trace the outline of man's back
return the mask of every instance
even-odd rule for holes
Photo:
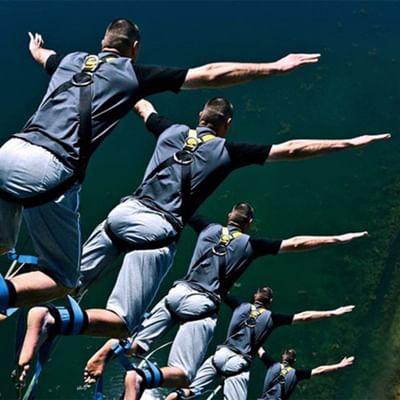
[[[183,179],[182,164],[175,162],[153,174],[153,172],[161,163],[170,158],[184,147],[185,141],[188,136],[189,126],[174,124],[163,132],[158,139],[156,147],[146,170],[144,180],[135,194],[139,199],[152,202],[156,207],[172,216],[181,228],[201,203],[215,188],[222,179],[230,172],[229,168],[230,158],[225,146],[225,139],[215,137],[207,142],[200,145],[193,155],[193,160],[189,167],[190,193],[190,200],[183,203],[190,203],[188,212],[184,213],[182,209],[182,185]],[[212,130],[205,128],[197,128],[198,137],[208,134],[215,134]],[[214,183],[218,175],[219,180]]]
[[[274,323],[271,312],[258,303],[253,304],[249,303],[242,303],[234,310],[228,330],[227,338],[224,343],[225,346],[242,355],[250,360],[257,351],[259,347],[265,340],[272,331],[274,327]]]
[[[234,169],[253,164],[263,165],[267,157],[271,146],[267,145],[252,145],[227,142],[224,138],[216,137],[199,145],[193,153],[193,160],[189,165],[190,169],[178,162],[174,162],[164,168],[158,169],[161,164],[183,148],[190,128],[185,125],[173,123],[153,112],[146,122],[147,128],[158,137],[157,145],[146,170],[144,180],[135,194],[141,201],[147,201],[161,211],[172,216],[176,225],[182,228],[190,217],[204,201]],[[205,126],[199,126],[196,130],[199,138],[207,135],[215,135],[215,131]],[[190,184],[185,184],[185,174]],[[186,187],[186,194],[181,194],[185,191],[184,186]],[[186,198],[183,202],[182,197]]]
[[[275,362],[268,368],[264,383],[263,393],[262,400],[273,400],[288,399],[290,395],[294,389],[298,380],[296,376],[296,370],[285,363]]]
[[[80,87],[73,85],[53,96],[55,92],[62,84],[69,81],[82,69],[87,53],[77,52],[68,54],[60,60],[57,55],[51,56],[46,64],[46,69],[52,76],[46,93],[38,109],[29,122],[24,132],[13,135],[41,146],[47,149],[58,156],[70,166],[75,166],[79,155],[79,143],[78,139],[79,119]],[[91,88],[92,139],[91,152],[97,147],[107,134],[132,107],[138,99],[138,81],[136,77],[131,59],[109,52],[104,52],[99,54],[100,59],[104,57],[104,61],[94,73]]]
[[[243,272],[252,260],[253,252],[252,248],[249,242],[250,236],[241,232],[238,228],[233,225],[227,225],[227,231],[231,237],[224,251],[225,254],[217,254],[213,251],[217,246],[220,240],[222,234],[223,226],[219,224],[210,224],[202,230],[198,238],[193,254],[188,271],[184,279],[188,283],[193,286],[217,295],[224,295]],[[236,232],[238,236],[234,236]]]

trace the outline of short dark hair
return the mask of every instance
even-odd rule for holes
[[[256,293],[254,295],[254,301],[256,301],[262,303],[262,304],[268,306],[271,301],[273,297],[273,292],[271,288],[269,287],[261,287],[263,288],[258,288]]]
[[[139,29],[137,25],[131,21],[126,19],[116,19],[111,22],[107,27],[103,41],[102,45],[103,49],[105,47],[117,49],[121,54],[125,54],[129,53],[133,43],[136,41],[140,41],[140,34]]]
[[[224,124],[227,120],[233,116],[233,106],[226,98],[222,97],[215,97],[209,100],[208,100],[203,109],[201,119],[209,126],[216,128]]]
[[[286,362],[290,365],[293,365],[296,360],[296,353],[295,349],[291,348],[292,349],[287,349],[283,352],[282,357],[282,361]]]
[[[254,211],[253,207],[249,204],[245,202],[241,202],[234,205],[230,214],[229,218],[230,222],[233,222],[241,227],[243,227],[247,224],[251,222],[253,219]]]

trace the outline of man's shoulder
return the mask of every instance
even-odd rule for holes
[[[171,124],[161,133],[160,138],[160,139],[172,137],[179,137],[183,136],[186,137],[188,132],[191,128],[188,126],[184,124],[173,122],[171,120]]]
[[[71,52],[66,54],[60,55],[60,61],[59,65],[63,65],[64,64],[73,62],[74,63],[78,63],[76,62],[82,63],[84,59],[89,53],[80,51],[74,51],[76,52]]]

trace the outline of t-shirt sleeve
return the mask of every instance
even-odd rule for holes
[[[276,361],[267,354],[267,352],[264,352],[261,358],[262,361],[267,368],[271,367]]]
[[[178,93],[185,80],[188,69],[171,67],[167,67],[151,65],[139,65],[135,64],[134,68],[139,84],[139,98],[141,98],[154,94],[166,91],[171,91]]]
[[[250,241],[254,254],[254,257],[259,257],[267,255],[277,255],[279,252],[281,246],[282,240],[266,239],[261,239],[251,238]]]
[[[45,66],[44,65],[46,72],[50,75],[51,75],[55,72],[61,61],[64,57],[64,55],[58,54],[57,53],[49,56],[46,61]]]
[[[280,314],[272,313],[271,316],[273,322],[273,326],[274,328],[285,325],[291,325],[293,321],[294,315],[295,314]]]
[[[191,217],[188,222],[188,225],[198,234],[211,224],[211,222],[206,218],[200,215],[196,214]]]
[[[157,137],[159,137],[162,133],[163,132],[175,123],[169,120],[169,119],[158,114],[153,112],[147,119],[146,122],[146,128]]]
[[[264,145],[243,143],[231,142],[226,142],[225,145],[230,157],[234,168],[238,168],[254,164],[263,165],[267,159],[271,149],[272,145]]]
[[[311,377],[311,370],[296,370],[295,373],[297,380],[299,381],[312,378]]]

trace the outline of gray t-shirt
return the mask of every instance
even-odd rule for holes
[[[270,145],[257,145],[227,142],[224,138],[217,137],[200,145],[193,155],[193,161],[190,166],[190,198],[185,208],[186,212],[184,216],[182,210],[182,164],[175,163],[157,172],[153,173],[159,165],[183,148],[186,139],[190,128],[186,125],[173,123],[153,112],[149,117],[146,123],[148,129],[158,137],[155,149],[147,167],[143,181],[134,195],[148,204],[152,204],[155,208],[169,215],[177,228],[181,229],[202,203],[222,182],[233,170],[248,165],[255,164],[262,165],[267,158],[271,147]],[[196,127],[198,137],[208,134],[216,134],[212,129],[205,127]]]
[[[273,329],[283,325],[290,325],[293,320],[293,315],[276,314],[266,310],[259,315],[256,319],[253,326],[247,323],[252,309],[252,303],[242,303],[235,308],[228,329],[227,338],[223,345],[242,355],[251,362],[252,359],[262,345],[271,333]],[[261,306],[259,303],[254,303],[258,311]]]
[[[199,216],[195,216],[188,222],[194,229],[200,233],[195,247],[188,271],[184,279],[189,285],[200,290],[217,295],[224,296],[249,266],[254,259],[261,256],[270,254],[274,255],[278,254],[282,240],[262,239],[255,239],[244,233],[230,241],[227,247],[225,255],[217,255],[211,250],[218,244],[222,232],[223,226],[219,224],[210,223],[204,218]],[[233,225],[226,226],[231,234],[239,229]]]
[[[178,92],[186,77],[187,69],[135,65],[130,58],[120,56],[110,52],[101,52],[98,57],[115,56],[110,62],[105,62],[95,71],[91,87],[92,95],[92,132],[90,154],[94,151],[118,123],[121,118],[131,110],[133,106],[138,100],[147,95],[168,90]],[[14,134],[14,136],[45,148],[57,156],[69,167],[76,167],[80,154],[78,133],[79,125],[79,88],[75,86],[70,87],[50,99],[55,90],[63,83],[69,81],[76,73],[80,72],[85,58],[89,53],[75,52],[62,57],[57,55],[50,56],[46,64],[46,69],[52,76],[46,93],[39,107],[28,123],[23,132]]]

